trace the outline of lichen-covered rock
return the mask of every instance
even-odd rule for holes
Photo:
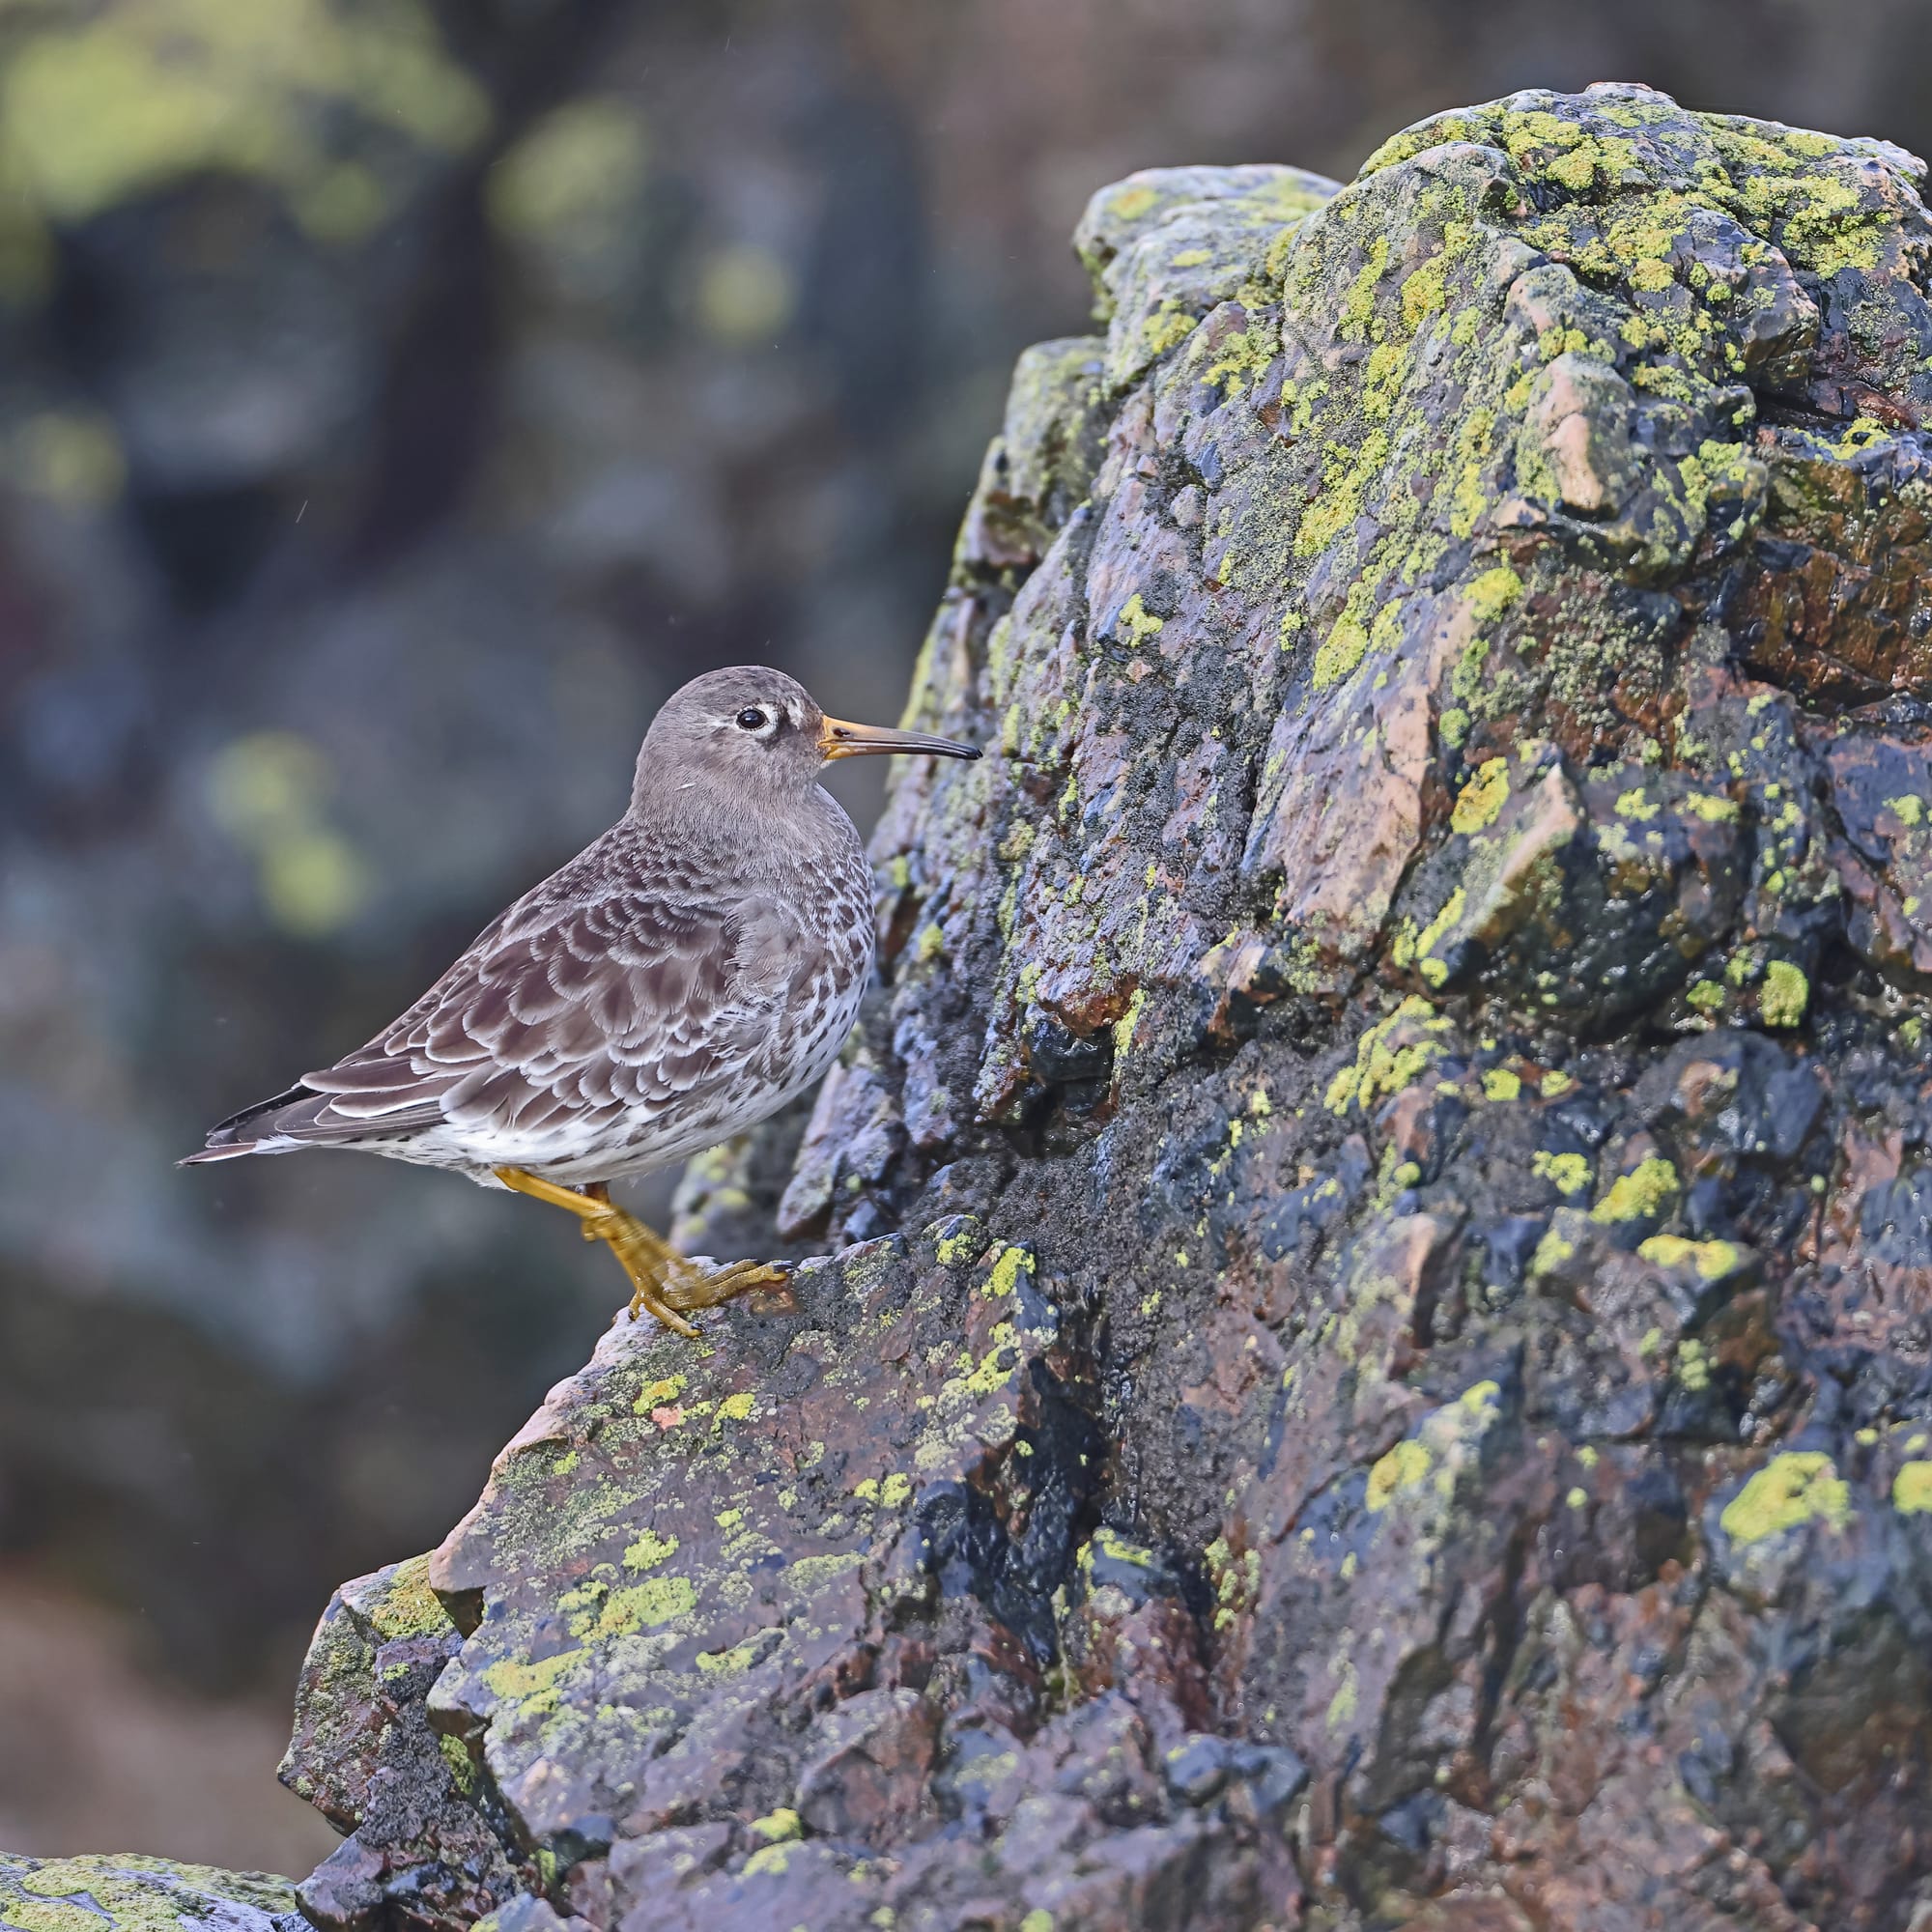
[[[710,1164],[685,1192],[684,1238],[716,1253],[782,1236],[830,1244],[784,1303],[724,1311],[699,1350],[622,1324],[501,1456],[484,1499],[428,1563],[445,1632],[400,1575],[347,1590],[318,1636],[288,1775],[355,1833],[368,1885],[304,1895],[330,1923],[458,1924],[454,1869],[506,1927],[1221,1932],[1265,1927],[1908,1932],[1932,1917],[1932,310],[1920,165],[1892,147],[1686,111],[1641,87],[1520,96],[1398,135],[1344,188],[1283,169],[1157,171],[1102,192],[1080,229],[1107,335],[1031,351],[968,517],[909,713],[1001,754],[905,775],[877,837],[883,987],[784,1170],[796,1121]]]
[[[11,1932],[302,1932],[305,1923],[297,1908],[295,1889],[287,1880],[262,1873],[229,1871],[135,1855],[79,1857],[45,1861],[0,1853],[0,1926]]]
[[[296,1731],[280,1772],[284,1782],[349,1836],[299,1888],[300,1906],[312,1922],[329,1926],[372,1927],[399,1915],[412,1922],[468,1924],[538,1886],[541,1868],[520,1848],[496,1795],[480,1786],[466,1752],[430,1728],[423,1701],[460,1646],[460,1637],[428,1582],[426,1558],[416,1557],[341,1586],[326,1610],[300,1675]]]

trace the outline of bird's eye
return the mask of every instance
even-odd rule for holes
[[[749,707],[739,712],[735,721],[738,726],[748,731],[760,731],[770,723],[767,714],[764,710],[754,707]]]

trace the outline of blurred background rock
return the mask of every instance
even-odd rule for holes
[[[1085,326],[1085,286],[1065,241],[1091,190],[1143,164],[1283,159],[1345,177],[1386,133],[1428,111],[1529,85],[1642,78],[1688,100],[1925,147],[1932,9],[1905,0],[1632,0],[1601,8],[1417,0],[830,0],[816,7],[685,0],[11,0],[0,11],[0,1847],[42,1854],[104,1848],[302,1871],[332,1840],[271,1778],[300,1645],[334,1581],[433,1543],[474,1497],[493,1451],[589,1346],[618,1299],[610,1269],[527,1207],[374,1161],[311,1159],[177,1173],[207,1123],[364,1037],[416,993],[489,915],[611,821],[650,711],[683,678],[726,661],[780,663],[847,715],[892,719],[1015,351]],[[864,821],[882,774],[859,768],[844,794]]]

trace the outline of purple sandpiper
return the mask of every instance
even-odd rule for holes
[[[628,810],[611,830],[493,921],[416,1003],[359,1050],[218,1124],[184,1165],[317,1147],[355,1149],[453,1171],[562,1207],[580,1217],[585,1238],[609,1243],[633,1282],[632,1309],[696,1337],[686,1314],[785,1276],[763,1263],[703,1270],[608,1198],[610,1182],[673,1164],[753,1126],[821,1080],[851,1031],[872,966],[875,943],[870,871],[855,826],[816,780],[828,759],[897,753],[978,758],[978,749],[949,739],[830,720],[797,681],[772,668],[741,666],[697,677],[668,699],[643,738]]]

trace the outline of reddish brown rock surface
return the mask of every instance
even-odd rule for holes
[[[817,1246],[787,1305],[728,1310],[698,1349],[624,1324],[502,1454],[485,1497],[428,1562],[347,1586],[317,1638],[286,1775],[353,1835],[302,1892],[322,1924],[753,1931],[1258,1932],[1260,1927],[1921,1932],[1932,1907],[1932,1158],[1927,1152],[1932,593],[1927,592],[1932,243],[1915,161],[1892,147],[1702,115],[1628,87],[1513,98],[1400,134],[1346,188],[1272,167],[1150,173],[1098,195],[1080,232],[1106,333],[1027,354],[913,693],[912,720],[999,748],[982,765],[914,768],[876,838],[885,985],[792,1156],[782,1128],[693,1178],[682,1232],[700,1250]]]

